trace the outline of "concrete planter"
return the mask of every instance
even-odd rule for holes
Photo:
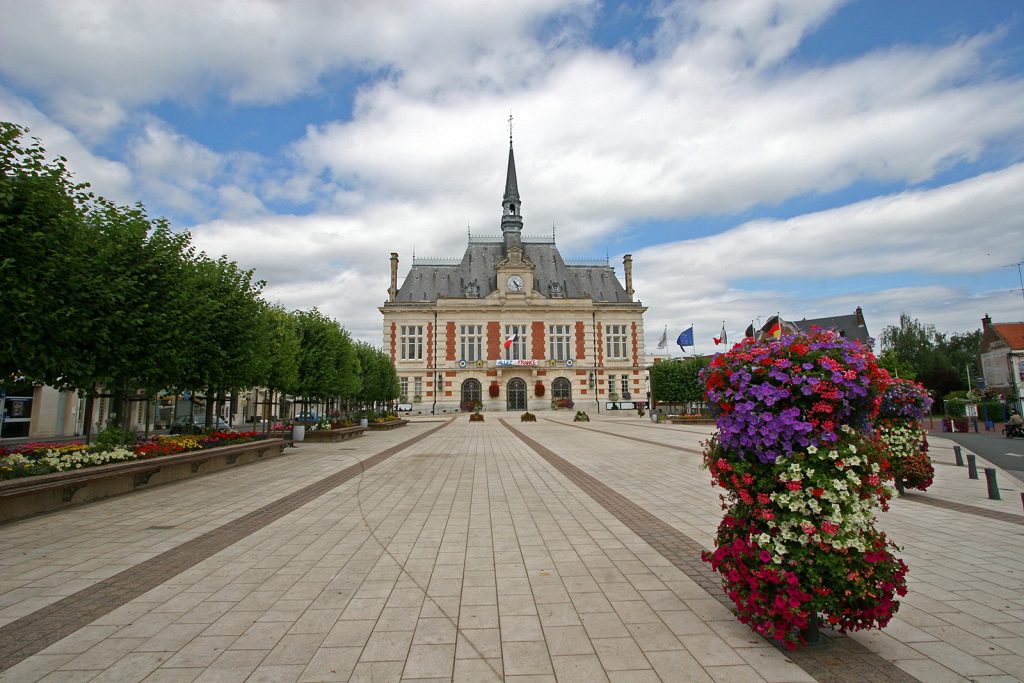
[[[402,419],[398,419],[382,423],[376,423],[370,422],[367,428],[371,431],[381,431],[393,429],[407,425],[410,422],[406,419]]]
[[[89,467],[71,471],[0,481],[0,523],[114,496],[145,488],[202,475],[237,466],[251,463],[281,455],[286,444],[283,439],[267,439],[183,453]]]
[[[716,418],[683,418],[675,417],[668,420],[673,424],[682,424],[705,425],[712,425],[716,424]]]
[[[328,430],[314,430],[305,432],[305,442],[335,442],[354,437],[361,436],[366,428],[359,426],[352,426]]]

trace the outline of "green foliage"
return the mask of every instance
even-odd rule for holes
[[[878,358],[878,366],[885,369],[893,376],[909,380],[915,380],[917,373],[912,365],[899,359],[894,350],[890,349],[883,352]]]
[[[899,370],[899,376],[920,382],[934,394],[942,396],[953,390],[968,388],[968,372],[972,378],[978,374],[978,362],[981,334],[980,330],[949,335],[937,332],[934,325],[922,323],[905,312],[900,315],[899,325],[886,327],[881,336],[882,354],[879,364],[889,370]]]
[[[677,404],[681,403],[702,401],[704,397],[704,388],[699,379],[699,372],[710,364],[710,358],[702,357],[692,357],[677,361],[672,361],[657,363],[649,368],[651,383],[651,394],[660,403]]]
[[[297,393],[310,398],[325,399],[334,397],[355,398],[362,388],[361,368],[355,346],[347,332],[336,322],[314,308],[310,311],[297,311],[293,313],[296,319],[300,343],[298,369]]]
[[[96,452],[107,451],[126,444],[134,444],[136,436],[132,433],[121,429],[114,425],[108,425],[97,437],[93,443],[92,450]]]
[[[15,378],[93,393],[98,385],[112,389],[117,407],[132,393],[170,388],[200,390],[210,398],[254,385],[320,400],[367,398],[381,403],[398,397],[398,378],[388,356],[369,347],[362,364],[357,346],[339,324],[316,311],[289,313],[262,300],[263,283],[225,257],[213,258],[196,250],[187,232],[175,233],[165,219],[150,219],[142,205],[123,206],[98,197],[73,180],[62,157],[47,161],[46,151],[37,139],[26,140],[27,129],[0,121],[0,290],[3,294],[5,334],[0,335],[0,385]]]
[[[382,351],[362,342],[357,342],[355,347],[362,373],[362,381],[358,396],[359,400],[364,403],[382,403],[392,401],[399,397],[400,389],[400,384],[397,372],[389,356]]]

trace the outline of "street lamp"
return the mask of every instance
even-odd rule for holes
[[[594,394],[595,400],[597,407],[597,412],[600,413],[600,400],[596,389],[597,381],[596,376],[594,371],[590,371],[588,377],[588,384],[591,390],[594,390]]]

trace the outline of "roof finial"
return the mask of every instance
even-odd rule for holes
[[[512,146],[513,134],[512,136],[513,126],[513,117],[510,109],[510,113],[508,121],[509,123],[509,131],[510,147]]]

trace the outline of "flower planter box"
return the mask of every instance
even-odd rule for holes
[[[331,443],[354,437],[361,436],[366,429],[360,426],[353,426],[327,430],[306,430],[303,441],[308,442],[322,443],[327,442]],[[291,431],[286,432],[271,432],[272,436],[287,440],[291,440]]]
[[[0,481],[0,523],[6,522],[163,484],[255,462],[281,455],[286,444],[284,440],[274,438],[176,454],[108,464],[68,471]]]
[[[677,417],[670,417],[669,421],[674,424],[685,424],[708,425],[712,425],[716,424],[716,418],[706,417],[687,418],[675,416]]]
[[[381,423],[370,422],[367,428],[371,431],[381,431],[393,429],[405,426],[410,422],[406,419],[397,419]]]

